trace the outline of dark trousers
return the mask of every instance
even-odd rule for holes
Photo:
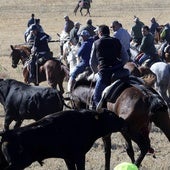
[[[32,59],[30,63],[30,72],[29,77],[32,79],[36,77],[35,71],[36,69],[36,63],[38,68],[38,60],[41,58],[43,58],[43,60],[47,60],[51,58],[52,58],[52,53],[50,52],[46,52],[46,53],[42,55],[40,54],[38,54],[32,55]]]

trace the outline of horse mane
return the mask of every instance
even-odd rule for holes
[[[29,57],[31,53],[31,47],[27,45],[28,46],[24,45],[16,45],[12,46],[11,44],[11,49],[14,50],[18,50],[25,53],[26,56]]]

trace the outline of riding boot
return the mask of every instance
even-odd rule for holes
[[[29,72],[29,77],[28,81],[29,83],[34,82],[35,82],[35,64],[33,58],[31,62],[30,61]]]
[[[68,82],[68,88],[67,86],[68,92],[72,92],[72,91],[74,88],[76,81],[76,80],[71,77],[70,78]]]

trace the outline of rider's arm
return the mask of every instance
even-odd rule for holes
[[[94,44],[93,44],[91,52],[90,61],[89,59],[89,64],[93,72],[96,73],[98,72],[98,60],[96,56],[96,52]]]

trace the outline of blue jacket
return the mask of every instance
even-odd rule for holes
[[[81,46],[78,51],[78,57],[82,57],[81,58],[82,61],[80,61],[85,63],[83,64],[87,64],[85,65],[89,66],[89,63],[91,51],[93,42],[93,38],[90,38],[86,41],[82,42]]]

